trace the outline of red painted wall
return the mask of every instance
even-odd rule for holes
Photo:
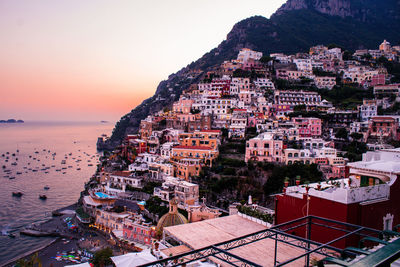
[[[383,218],[389,213],[394,215],[393,223],[393,227],[400,224],[400,177],[390,188],[390,199],[386,201],[365,205],[360,205],[359,203],[349,204],[348,205],[316,197],[310,196],[309,205],[309,215],[311,215],[373,228],[379,230],[383,230]],[[275,203],[275,224],[279,224],[303,217],[307,215],[307,202],[305,194],[302,199],[283,194],[276,196]],[[344,232],[317,226],[313,226],[311,239],[323,243],[327,242],[337,237]],[[339,242],[333,245],[342,248],[349,246],[357,246],[358,239],[354,238]],[[296,235],[305,237],[305,227],[298,230],[294,230]]]

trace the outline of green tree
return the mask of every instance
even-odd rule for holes
[[[352,53],[349,51],[347,50],[343,52],[343,60],[351,60],[352,58]]]
[[[363,136],[363,135],[359,133],[355,132],[351,134],[350,137],[355,140],[359,140],[364,137]]]
[[[271,56],[265,55],[261,57],[260,62],[264,63],[265,64],[266,64],[270,61],[274,59],[270,57]]]
[[[303,112],[301,111],[305,112],[306,110],[306,105],[296,105],[293,109],[294,112]]]
[[[40,261],[37,251],[36,253],[32,255],[29,259],[21,259],[17,261],[16,266],[21,267],[42,267],[41,259]]]
[[[346,129],[344,128],[340,128],[336,131],[335,136],[336,138],[347,139],[348,137],[348,133]]]
[[[329,44],[327,47],[329,48],[327,49],[340,48],[343,52],[344,48],[343,47],[334,43]]]
[[[108,265],[112,265],[113,263],[111,259],[112,255],[113,257],[113,252],[111,248],[104,248],[104,249],[97,251],[94,256],[92,262],[95,266],[98,266],[103,267]]]

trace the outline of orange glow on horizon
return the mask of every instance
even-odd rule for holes
[[[0,39],[2,46],[0,50],[0,97],[2,101],[0,108],[0,119],[15,118],[29,120],[59,119],[64,120],[117,120],[147,98],[153,96],[159,82],[203,55],[224,40],[234,24],[240,20],[255,15],[269,16],[286,0],[278,0],[271,3],[264,0],[253,0],[245,3],[240,0],[205,0],[198,2],[183,0],[158,1],[118,0],[111,2],[103,0],[67,1],[40,0],[36,1],[24,0],[19,1],[5,0],[0,2]],[[230,12],[220,12],[228,7]]]

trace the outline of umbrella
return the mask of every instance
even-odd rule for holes
[[[117,267],[121,267],[136,266],[147,263],[152,262],[157,260],[157,258],[150,253],[150,250],[145,250],[139,253],[130,253],[123,255],[119,256],[111,257],[112,260],[116,266]]]

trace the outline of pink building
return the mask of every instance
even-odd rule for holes
[[[155,228],[148,224],[138,221],[133,218],[125,218],[123,226],[123,235],[126,239],[134,241],[142,244],[149,245],[151,244],[151,240],[155,235]]]
[[[293,121],[298,129],[299,129],[299,133],[300,137],[317,137],[321,136],[322,132],[322,123],[321,119],[317,118],[293,118]]]
[[[266,132],[261,134],[256,137],[251,139],[246,142],[246,146],[245,161],[247,162],[250,160],[258,161],[275,162],[283,162],[284,157],[283,156],[283,141],[275,139],[275,135],[269,132]]]
[[[373,76],[370,84],[371,86],[380,85],[385,85],[386,77],[386,75],[382,73],[383,74],[377,74]]]
[[[177,119],[182,122],[186,122],[195,121],[195,119],[196,119],[194,114],[187,113],[183,113],[181,114],[177,114]]]
[[[190,113],[191,107],[194,101],[195,100],[187,99],[182,99],[181,97],[181,99],[173,104],[173,111],[177,113]]]
[[[375,138],[385,138],[398,140],[398,132],[399,128],[395,118],[383,116],[382,117],[376,116],[378,117],[374,117],[370,120],[368,132],[368,137]]]

